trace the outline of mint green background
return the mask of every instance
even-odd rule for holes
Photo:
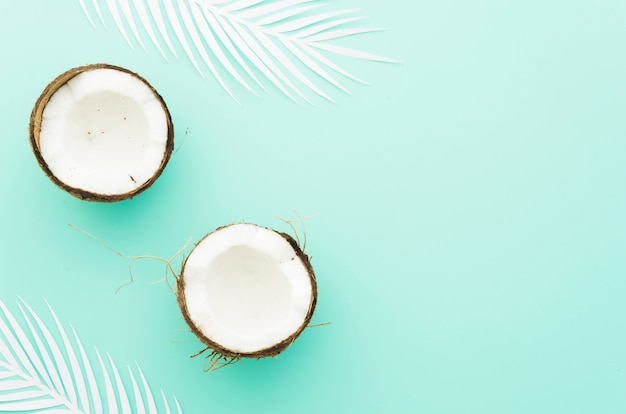
[[[336,59],[371,85],[365,86],[345,80],[353,96],[328,88],[337,103],[314,98],[314,105],[296,105],[272,88],[258,98],[234,86],[241,106],[228,97],[208,74],[202,79],[186,58],[164,60],[154,48],[131,50],[114,26],[91,28],[76,0],[0,2],[2,150],[0,154],[0,298],[14,310],[18,295],[44,315],[46,298],[63,322],[74,326],[84,344],[109,353],[119,366],[139,363],[152,387],[176,395],[186,413],[624,413],[626,407],[626,195],[624,191],[626,138],[626,3],[622,1],[401,1],[345,0],[329,2],[331,10],[361,7],[369,25],[388,27],[388,31],[347,39],[347,45],[405,61],[399,65]],[[275,360],[249,360],[212,374],[202,373],[203,360],[188,358],[201,347],[187,331],[167,285],[148,283],[163,277],[161,264],[138,263],[135,283],[115,294],[115,288],[127,279],[126,262],[66,224],[71,223],[93,233],[125,253],[170,256],[191,236],[195,241],[217,226],[241,220],[288,230],[275,216],[294,216],[293,211],[318,215],[307,222],[308,247],[320,286],[319,306],[313,322],[333,322],[328,326],[311,329]],[[39,169],[27,142],[29,111],[46,83],[70,67],[97,62],[117,64],[141,73],[158,89],[172,110],[178,149],[162,177],[149,191],[130,201],[109,205],[84,203],[58,190]]]

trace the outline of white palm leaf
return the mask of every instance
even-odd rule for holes
[[[202,76],[207,69],[227,93],[236,100],[227,80],[234,81],[253,93],[266,90],[263,81],[274,86],[294,101],[302,100],[310,102],[306,92],[312,92],[329,100],[333,100],[323,89],[323,84],[348,92],[336,75],[361,83],[365,83],[331,61],[329,55],[384,62],[398,61],[336,44],[332,42],[345,37],[383,30],[375,27],[355,27],[354,23],[365,17],[353,15],[358,10],[323,11],[325,4],[318,0],[78,0],[91,25],[95,27],[97,19],[106,27],[106,19],[101,10],[106,8],[117,29],[132,48],[137,44],[147,51],[144,40],[149,39],[163,57],[167,60],[166,46],[173,55],[178,54],[171,38],[178,40],[178,45],[196,69]]]
[[[128,377],[132,386],[128,391],[117,368],[109,355],[106,363],[96,348],[95,353],[99,363],[99,369],[93,369],[82,344],[72,327],[70,338],[53,311],[48,305],[55,326],[51,330],[34,311],[22,300],[18,304],[21,315],[21,323],[0,300],[0,412],[38,412],[50,414],[63,413],[145,413],[172,412],[170,407],[174,407],[174,412],[183,413],[175,397],[172,405],[161,390],[162,403],[157,404],[141,369],[137,365],[134,371],[128,368]],[[105,396],[99,395],[102,387],[105,391]]]

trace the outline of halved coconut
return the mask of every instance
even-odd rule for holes
[[[177,293],[179,305],[186,322],[197,337],[212,350],[225,357],[234,358],[250,357],[257,358],[276,355],[288,347],[308,325],[315,309],[317,298],[317,284],[309,259],[291,236],[252,224],[234,224],[215,230],[200,241],[186,259],[179,279]]]
[[[130,198],[147,189],[159,177],[170,157],[174,144],[173,126],[169,112],[161,96],[144,78],[124,68],[105,64],[95,64],[75,68],[63,73],[47,86],[37,101],[31,115],[29,132],[32,148],[41,167],[55,184],[78,198],[94,201],[117,201]]]

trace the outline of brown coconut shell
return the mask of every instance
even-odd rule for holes
[[[82,200],[102,202],[114,202],[132,198],[149,188],[162,173],[170,158],[174,148],[174,130],[169,111],[162,97],[150,84],[147,80],[138,74],[125,68],[103,63],[99,63],[73,68],[61,74],[47,85],[37,100],[30,116],[29,132],[31,147],[40,166],[47,176],[61,189]],[[46,106],[51,98],[60,88],[77,75],[94,69],[111,69],[127,73],[135,77],[149,87],[149,88],[160,103],[164,111],[168,130],[165,150],[159,167],[150,179],[139,187],[129,192],[118,194],[101,194],[70,186],[59,179],[53,174],[42,155],[40,149],[40,136],[43,113]]]
[[[269,229],[280,235],[289,243],[296,253],[296,260],[300,260],[305,267],[311,283],[312,289],[310,304],[305,319],[299,328],[288,337],[270,347],[255,352],[245,353],[241,353],[227,348],[207,337],[195,324],[190,317],[185,298],[185,268],[187,260],[193,253],[194,248],[184,261],[180,275],[178,279],[176,297],[183,317],[190,329],[201,342],[216,353],[228,359],[253,358],[259,359],[278,355],[291,345],[300,335],[309,324],[314,313],[317,303],[318,289],[316,279],[313,268],[308,257],[300,247],[295,239],[288,234]],[[196,246],[202,242],[205,238],[230,226],[230,225],[219,228],[208,234],[196,244]]]

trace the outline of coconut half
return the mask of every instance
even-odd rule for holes
[[[74,68],[60,75],[47,86],[37,101],[31,115],[29,131],[32,148],[41,167],[54,183],[76,197],[92,201],[116,201],[131,198],[148,188],[161,174],[171,155],[174,144],[174,133],[170,115],[164,100],[145,79],[127,69],[106,64],[95,64]]]
[[[195,335],[209,348],[225,357],[234,358],[250,357],[257,358],[276,355],[288,347],[308,325],[315,309],[317,298],[317,286],[315,276],[308,258],[291,236],[252,224],[233,224],[219,229],[209,234],[198,243],[185,261],[178,283],[177,297],[184,318]]]

